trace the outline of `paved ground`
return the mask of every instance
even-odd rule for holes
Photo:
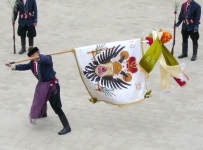
[[[29,71],[25,72],[13,72],[4,65],[5,62],[26,58],[26,54],[20,55],[13,55],[12,29],[10,15],[10,9],[4,0],[0,2],[0,42],[0,132],[0,150],[43,150],[47,149],[52,150],[118,150],[198,150],[203,149],[203,74],[202,66],[203,62],[203,38],[200,38],[199,43],[198,59],[194,62],[190,61],[192,53],[191,40],[189,44],[189,57],[178,61],[187,63],[186,72],[191,81],[186,87],[181,88],[171,79],[173,94],[160,96],[161,88],[159,70],[159,64],[157,64],[151,75],[151,79],[147,80],[148,88],[152,90],[152,98],[144,100],[143,102],[123,108],[121,108],[103,103],[93,104],[88,101],[89,96],[79,76],[74,57],[71,53],[61,55],[53,56],[54,63],[54,67],[57,72],[57,76],[60,80],[63,109],[68,118],[72,128],[72,132],[63,136],[58,136],[57,132],[63,128],[58,118],[49,105],[47,118],[39,120],[37,126],[33,126],[29,124],[28,115],[32,102],[33,94],[37,81]],[[35,46],[38,46],[42,52],[48,53],[60,51],[78,47],[101,43],[145,37],[150,33],[151,29],[157,29],[161,26],[165,31],[173,32],[173,23],[174,17],[172,3],[174,1],[164,0],[135,0],[74,0],[51,0],[47,1],[37,1],[39,13],[39,22],[37,28],[37,37],[35,41]],[[175,50],[175,58],[181,53],[181,39],[180,28],[178,28]],[[20,48],[20,39],[17,35],[16,40],[17,52]],[[169,42],[166,46],[170,49],[173,42]],[[200,32],[202,36],[203,25],[200,25]],[[197,0],[203,7],[203,1]],[[145,52],[149,46],[145,44]],[[180,0],[181,4],[185,0]]]

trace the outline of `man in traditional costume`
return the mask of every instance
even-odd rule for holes
[[[37,17],[37,7],[36,0],[16,0],[17,7],[17,11],[14,11],[14,17],[12,23],[13,27],[17,18],[18,13],[19,11],[19,19],[18,24],[19,22],[18,30],[18,34],[21,38],[21,45],[22,47],[19,53],[20,54],[24,54],[22,53],[26,52],[26,32],[29,39],[29,46],[33,46],[34,40],[35,35],[36,37],[36,32],[35,28],[37,25],[38,20]]]
[[[64,127],[58,134],[60,135],[65,134],[71,131],[71,129],[68,121],[62,109],[62,105],[60,97],[60,88],[58,80],[55,76],[56,72],[53,70],[53,66],[52,57],[49,55],[40,54],[39,49],[36,47],[30,47],[28,50],[28,56],[31,57],[35,57],[39,56],[39,57],[33,60],[32,60],[27,64],[12,65],[8,62],[5,64],[13,70],[21,70],[19,71],[31,70],[34,75],[39,81],[36,87],[33,102],[30,113],[30,121],[32,124],[36,124],[36,119],[47,116],[46,109],[47,101],[49,100],[51,106],[55,112],[59,117]]]
[[[179,19],[177,23],[176,22],[176,27],[178,27],[183,21],[182,28],[182,36],[183,40],[182,47],[182,54],[177,58],[181,58],[188,57],[188,40],[189,36],[190,36],[193,42],[193,55],[191,59],[191,61],[195,61],[197,58],[198,43],[199,35],[198,28],[199,28],[201,13],[201,6],[193,0],[187,0],[187,2],[183,3],[181,9],[179,16]]]

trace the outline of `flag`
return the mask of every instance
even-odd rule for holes
[[[146,82],[146,76],[144,72],[142,72],[137,64],[141,59],[143,55],[142,40],[140,39],[132,39],[134,40],[129,40],[117,42],[107,43],[88,46],[84,47],[76,48],[74,51],[75,56],[81,77],[84,84],[91,97],[90,101],[94,103],[96,102],[103,101],[110,104],[117,105],[121,107],[142,101],[144,98],[148,97],[150,93],[147,91]]]

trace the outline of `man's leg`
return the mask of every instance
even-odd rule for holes
[[[34,38],[36,35],[36,31],[34,26],[32,25],[27,27],[28,33],[27,35],[29,39],[29,46],[33,46],[34,44]]]
[[[190,30],[190,36],[193,42],[193,57],[192,55],[191,61],[195,61],[197,58],[198,43],[199,36],[199,32],[195,32],[195,34],[193,29],[191,32]]]
[[[30,37],[29,40],[29,46],[32,46],[33,47],[34,42],[34,38],[32,37]]]
[[[25,37],[21,37],[21,47],[22,47],[20,51],[19,50],[19,54],[24,54],[22,53],[26,52],[26,38]]]
[[[58,134],[60,135],[65,134],[71,131],[71,129],[68,121],[62,109],[61,110],[62,106],[60,96],[60,87],[58,83],[56,85],[57,92],[56,95],[52,96],[51,97],[49,101],[51,105],[51,106],[57,115],[58,115],[61,122],[64,127]]]
[[[24,26],[24,27],[19,25],[18,28],[18,34],[21,38],[21,47],[22,47],[20,51],[19,50],[19,54],[24,54],[22,53],[26,52],[26,26]]]
[[[181,33],[182,33],[183,44],[182,42],[182,54],[179,56],[177,57],[180,58],[188,57],[188,42],[189,34],[187,30],[183,30],[183,28]]]
[[[37,118],[42,118],[47,117],[47,103],[44,109],[43,115],[39,114],[41,115]]]

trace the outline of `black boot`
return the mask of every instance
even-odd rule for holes
[[[198,45],[193,45],[193,55],[191,59],[191,61],[195,61],[197,58],[197,53]]]
[[[179,56],[177,57],[180,58],[188,57],[188,53],[187,55],[188,51],[188,43],[182,43],[182,54]]]
[[[27,51],[26,50],[25,38],[22,38],[21,36],[21,44],[22,48],[19,53],[20,54],[22,54]]]
[[[33,47],[34,42],[34,38],[29,38],[29,46],[32,46]]]
[[[65,133],[71,132],[71,129],[67,119],[65,115],[65,113],[63,116],[59,117],[61,121],[62,125],[63,123],[64,128],[59,132],[57,133],[60,135],[67,134]]]

